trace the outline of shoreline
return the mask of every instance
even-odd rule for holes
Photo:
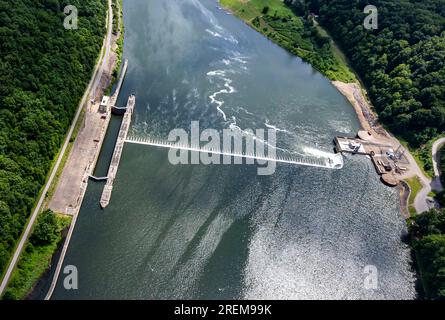
[[[53,205],[60,207],[60,203],[67,205],[67,209],[73,210],[67,214],[71,214],[73,218],[65,239],[59,249],[60,253],[56,266],[51,266],[48,272],[54,275],[45,281],[49,281],[49,288],[43,299],[50,300],[56,286],[62,267],[65,255],[68,249],[69,245],[86,192],[89,178],[94,172],[108,130],[108,126],[111,119],[111,109],[104,114],[100,112],[100,102],[103,96],[107,94],[111,90],[114,83],[114,72],[120,67],[122,50],[120,45],[123,40],[122,8],[120,0],[108,0],[108,17],[107,35],[105,39],[106,52],[102,62],[102,73],[98,80],[97,86],[92,92],[93,99],[88,103],[86,107],[90,122],[89,126],[84,126],[79,133],[61,177],[66,172],[65,185],[60,180],[53,197],[49,202],[49,209]],[[74,180],[81,178],[79,195],[76,199],[74,208],[67,200],[67,193],[69,196],[70,187],[78,188],[79,183],[73,183],[73,177],[69,175],[81,166],[79,162],[85,166],[83,172],[78,172]],[[118,19],[118,34],[113,34],[113,19]],[[117,17],[114,17],[113,6],[114,2],[118,4]],[[86,149],[90,152],[86,156],[81,153]],[[59,194],[59,202],[56,201],[57,191]],[[84,141],[91,141],[89,145]],[[83,140],[79,138],[84,134]],[[56,204],[52,204],[53,200]]]
[[[358,118],[360,125],[362,129],[369,132],[374,133],[373,125],[371,120],[372,118],[375,122],[377,117],[368,104],[368,103],[364,104],[363,102],[366,101],[361,92],[362,88],[358,83],[347,83],[339,81],[331,81],[332,85],[348,100],[354,109]],[[360,94],[360,98],[357,97],[358,92]],[[364,115],[367,114],[368,118]]]
[[[371,134],[372,137],[375,142],[384,143],[390,142],[393,145],[396,140],[399,145],[402,144],[394,137],[389,134],[378,122],[378,117],[363,93],[364,88],[358,83],[346,83],[339,81],[330,81],[334,86],[351,104],[358,118],[361,128]],[[411,193],[411,189],[409,185],[405,180],[406,178],[417,176],[411,173],[405,177],[399,176],[399,183],[400,211],[405,220],[409,219],[411,216],[408,209],[409,205],[408,200]],[[405,151],[409,154],[409,149]]]
[[[62,237],[56,249],[53,253],[51,257],[49,267],[41,274],[36,282],[32,288],[27,294],[24,300],[43,300],[48,290],[49,285],[55,271],[52,265],[56,265],[59,259],[62,252],[63,244],[65,242],[68,232],[69,226],[66,228],[61,231]]]
[[[370,141],[382,144],[391,144],[395,150],[402,145],[399,140],[380,125],[378,121],[378,117],[363,93],[364,88],[358,83],[345,83],[338,81],[331,81],[337,90],[350,102],[356,113],[361,127],[370,134]],[[403,208],[408,208],[409,203],[404,201],[404,199],[407,201],[411,192],[410,187],[406,180],[417,176],[422,185],[422,189],[417,194],[413,204],[418,214],[425,211],[427,194],[431,191],[431,181],[425,176],[408,149],[402,146],[407,161],[409,162],[409,168],[402,174],[398,174],[396,178],[399,180],[399,187],[404,190],[401,193],[401,214],[406,218],[410,217]]]
[[[59,213],[74,216],[80,208],[87,185],[89,175],[92,175],[107,131],[111,115],[100,112],[100,103],[104,94],[112,87],[114,70],[120,65],[119,44],[118,44],[121,37],[121,31],[116,34],[112,33],[114,17],[113,16],[113,3],[119,3],[119,0],[109,0],[107,27],[107,33],[104,43],[105,52],[98,73],[95,78],[95,85],[92,90],[88,92],[89,98],[84,107],[85,111],[85,118],[74,143],[65,165],[54,189],[54,192],[51,197],[47,202],[47,207],[53,211]],[[120,5],[117,14],[120,15]]]
[[[398,184],[401,191],[410,193],[410,188],[408,184],[403,185],[401,181],[417,176],[421,182],[422,188],[416,196],[414,206],[417,212],[422,212],[428,209],[427,201],[427,194],[431,191],[429,187],[430,181],[424,174],[407,148],[403,147],[397,138],[389,132],[379,123],[377,114],[373,109],[370,102],[365,95],[365,90],[361,82],[359,76],[350,65],[346,62],[347,67],[354,76],[356,80],[352,82],[346,82],[330,79],[328,75],[318,69],[312,64],[291,51],[293,55],[297,56],[310,65],[328,79],[335,88],[347,99],[354,109],[360,124],[364,132],[359,134],[361,138],[369,142],[382,145],[389,145],[394,150],[400,150],[402,156],[399,160],[406,169],[402,171],[396,168],[391,172],[386,174],[387,179],[393,180]],[[255,30],[279,46],[288,51],[290,50],[283,46],[278,42],[273,40],[266,34],[253,26],[248,20],[244,18],[235,10],[228,5],[224,5],[219,1],[220,8],[236,16],[247,25]],[[341,50],[335,43],[334,39],[328,34],[332,44],[331,45],[336,46],[341,53]],[[409,197],[402,193],[401,198],[401,204],[404,199]],[[408,216],[401,207],[401,214],[406,218]],[[408,203],[401,206],[408,207]],[[383,183],[385,181],[382,175]],[[367,132],[368,135],[362,134]]]

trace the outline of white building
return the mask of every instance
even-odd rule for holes
[[[102,112],[106,112],[108,111],[107,107],[108,109],[108,104],[110,97],[108,96],[103,96],[102,100],[99,107],[99,111]]]

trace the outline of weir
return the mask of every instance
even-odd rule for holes
[[[135,104],[135,96],[131,95],[128,100],[125,113],[122,121],[118,137],[116,143],[112,158],[108,172],[107,178],[107,182],[103,190],[100,202],[101,207],[104,208],[108,206],[110,201],[114,181],[116,176],[122,153],[125,140],[126,140],[131,121],[132,116]]]
[[[262,161],[271,161],[281,163],[291,164],[315,167],[331,169],[342,169],[344,164],[342,154],[329,154],[320,157],[307,155],[283,154],[278,154],[273,156],[246,152],[235,152],[227,150],[220,150],[208,149],[204,147],[197,147],[186,144],[179,144],[168,140],[148,138],[131,137],[125,140],[128,143],[152,146],[181,150],[185,150],[193,152],[198,152],[226,156],[239,157],[247,159],[252,159]]]

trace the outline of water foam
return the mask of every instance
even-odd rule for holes
[[[222,35],[219,33],[215,31],[209,30],[211,29],[206,29],[205,31],[210,34],[214,37],[223,39],[232,43],[237,44],[239,43],[237,39],[232,35]]]
[[[291,134],[288,130],[284,129],[281,129],[273,125],[269,124],[269,122],[267,119],[266,122],[264,124],[267,128],[272,129],[278,132],[282,132],[284,133]]]
[[[232,79],[226,77],[226,71],[222,70],[215,70],[207,73],[207,76],[212,77],[219,77],[224,81],[224,85],[225,89],[222,89],[216,92],[209,96],[210,99],[212,104],[216,104],[217,111],[223,116],[224,121],[227,121],[227,117],[225,113],[222,109],[221,107],[224,105],[225,101],[223,100],[218,100],[217,97],[218,96],[222,94],[231,94],[237,91],[236,90],[232,85],[231,85],[233,81]]]

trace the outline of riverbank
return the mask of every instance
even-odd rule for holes
[[[300,19],[281,1],[269,0],[271,1],[251,1],[247,2],[240,0],[219,0],[222,6],[243,20],[250,26],[270,39],[289,51],[305,60],[313,65],[313,67],[329,78],[340,93],[346,97],[353,107],[357,115],[362,128],[370,134],[365,138],[373,143],[391,145],[394,150],[399,150],[403,157],[402,161],[404,170],[403,172],[393,172],[393,180],[402,181],[417,176],[423,187],[416,196],[414,204],[416,212],[422,212],[428,210],[428,195],[431,191],[430,182],[429,178],[425,175],[413,156],[408,149],[403,147],[400,141],[395,137],[389,133],[379,124],[377,115],[374,111],[364,94],[364,90],[355,75],[344,80],[343,71],[339,73],[334,73],[318,68],[316,63],[310,59],[305,59],[301,46],[297,48],[278,36],[281,32],[276,32],[265,17],[270,11],[273,17],[278,17],[281,21],[296,18]],[[342,66],[341,70],[348,70],[348,72],[354,73],[344,59],[339,59],[338,55],[334,55],[337,64]],[[329,44],[335,44],[331,37],[325,32],[320,36],[329,39]],[[302,32],[304,29],[293,28],[294,31],[298,31]],[[408,196],[402,196],[402,198],[408,198]],[[273,18],[274,22],[278,18]],[[402,188],[402,190],[407,190],[407,188]]]
[[[434,201],[430,195],[433,189],[440,191],[441,187],[440,182],[436,179],[429,178],[423,171],[414,157],[406,147],[404,147],[404,155],[409,164],[403,174],[398,174],[396,178],[400,181],[405,181],[409,187],[410,196],[403,195],[402,197],[407,199],[412,198],[412,202],[407,203],[406,207],[411,208],[410,213],[412,214],[425,212],[429,210],[431,205]],[[392,145],[394,150],[401,146],[401,142],[384,129],[378,122],[378,118],[371,106],[363,94],[363,88],[358,84],[348,84],[335,81],[332,83],[352,104],[358,116],[361,125],[363,129],[371,133],[371,139],[378,143],[388,143]],[[437,151],[437,145],[440,145],[441,141],[439,139],[431,155],[434,158]],[[413,180],[417,181],[413,187]],[[417,187],[420,183],[421,187]],[[407,190],[407,188],[402,189]]]
[[[220,0],[221,6],[244,21],[248,25],[291,53],[301,58],[312,65],[318,71],[330,79],[346,82],[353,82],[357,81],[354,73],[340,54],[336,51],[328,34],[314,21],[310,21],[296,15],[282,0],[253,0],[249,1],[239,0]]]
[[[22,167],[21,172],[27,172],[29,170],[39,172],[39,179],[30,179],[34,184],[27,186],[27,184],[20,183],[6,184],[5,195],[17,194],[15,205],[11,207],[11,217],[15,216],[14,224],[8,223],[8,220],[3,221],[4,230],[3,237],[7,237],[9,243],[15,233],[15,235],[20,234],[16,242],[14,250],[4,256],[5,251],[3,246],[0,247],[0,255],[2,256],[2,267],[8,267],[4,269],[4,274],[0,285],[0,296],[6,288],[10,278],[21,256],[34,227],[37,218],[44,208],[47,195],[53,182],[56,181],[56,175],[62,163],[74,132],[76,125],[81,117],[84,105],[88,99],[88,92],[94,87],[94,77],[97,74],[100,59],[97,54],[102,51],[100,45],[101,37],[92,34],[96,29],[99,33],[106,21],[106,7],[97,4],[100,13],[88,17],[94,20],[89,22],[84,20],[78,31],[66,33],[65,37],[56,32],[53,37],[54,43],[64,46],[65,40],[69,45],[76,43],[79,45],[77,52],[74,47],[69,50],[56,50],[56,46],[51,46],[52,41],[47,47],[33,47],[31,51],[22,51],[35,56],[50,53],[51,59],[44,62],[53,66],[50,72],[51,84],[36,92],[40,94],[32,97],[30,101],[38,101],[38,97],[47,101],[52,107],[45,111],[46,113],[38,116],[48,129],[54,126],[60,129],[43,130],[43,127],[39,130],[41,140],[33,138],[27,141],[26,138],[21,139],[18,145],[24,147],[31,141],[34,145],[36,141],[42,146],[41,153],[31,153],[32,159],[26,160],[26,157],[22,158],[26,165],[26,170]],[[63,66],[70,65],[79,53],[84,52],[83,57],[89,57],[76,72],[67,73]],[[45,28],[51,28],[48,32],[51,32],[60,28],[60,19],[52,14],[49,14]],[[23,126],[23,122],[14,122],[14,118],[8,120],[8,124],[20,129],[18,131],[26,135],[26,128],[30,126]],[[29,112],[27,109],[14,108],[16,115],[20,110],[23,114],[36,112],[31,108]],[[15,180],[21,182],[20,177],[22,173],[5,171],[7,177],[9,174],[16,174]],[[63,127],[69,126],[64,137],[63,134],[55,132],[59,130]],[[36,27],[36,30],[40,30],[36,37],[43,34],[45,39],[48,39],[48,34]],[[41,74],[48,75],[44,72],[33,74],[37,82]],[[50,122],[59,117],[60,121],[64,123],[62,127],[56,120],[56,123]],[[23,6],[23,3],[17,3],[22,5],[22,10],[29,10],[30,6]],[[87,1],[81,6],[93,5],[92,1]],[[47,170],[47,178],[45,182],[41,181]],[[41,191],[35,195],[36,187],[39,188],[41,186]],[[33,9],[38,13],[43,9],[39,7]],[[80,40],[81,37],[88,38],[86,42]],[[31,165],[32,162],[41,165],[38,167]],[[6,264],[4,257],[11,257]],[[60,83],[67,83],[65,87],[60,87]],[[27,41],[25,47],[28,48],[31,42]],[[77,80],[75,74],[83,76]],[[28,220],[23,224],[16,221]],[[62,144],[59,147],[57,145],[59,141]],[[5,209],[9,210],[7,203]],[[87,74],[85,70],[91,70]],[[26,34],[25,39],[30,36]],[[16,203],[22,202],[20,206]],[[29,215],[28,219],[23,218]],[[22,231],[18,230],[19,225]],[[52,139],[47,138],[52,135]],[[50,167],[48,162],[52,162]],[[49,24],[51,18],[54,18]],[[73,118],[72,121],[67,118]],[[18,185],[20,189],[16,190]],[[33,193],[28,190],[34,190]],[[30,214],[24,213],[30,211]],[[93,38],[94,42],[90,43]],[[35,205],[31,208],[32,203]]]
[[[429,195],[432,190],[431,181],[424,173],[413,156],[408,149],[402,146],[401,142],[387,131],[379,124],[377,115],[373,110],[370,104],[363,94],[363,89],[358,83],[350,84],[334,81],[333,85],[349,100],[357,114],[358,118],[363,129],[370,133],[369,138],[373,142],[381,144],[390,144],[394,150],[402,148],[403,157],[407,162],[404,171],[394,174],[398,181],[405,181],[406,185],[400,187],[409,195],[402,194],[402,199],[414,198],[413,203],[407,203],[402,207],[412,208],[410,211],[411,214],[420,213],[429,210],[429,201],[431,201]],[[414,178],[421,184],[421,188],[415,188],[414,191],[411,182]],[[402,214],[406,215],[402,209]]]
[[[64,233],[66,233],[71,222],[71,217],[64,215],[57,215],[51,212],[48,214],[53,215],[53,226],[48,225],[42,218],[43,212],[39,217],[34,230],[42,230],[45,232],[33,232],[30,239],[27,244],[13,273],[4,294],[3,299],[8,300],[21,300],[26,299],[33,293],[34,289],[40,281],[42,275],[46,274],[50,268],[54,253],[57,251],[64,238]],[[46,241],[43,242],[34,240],[38,236]]]

